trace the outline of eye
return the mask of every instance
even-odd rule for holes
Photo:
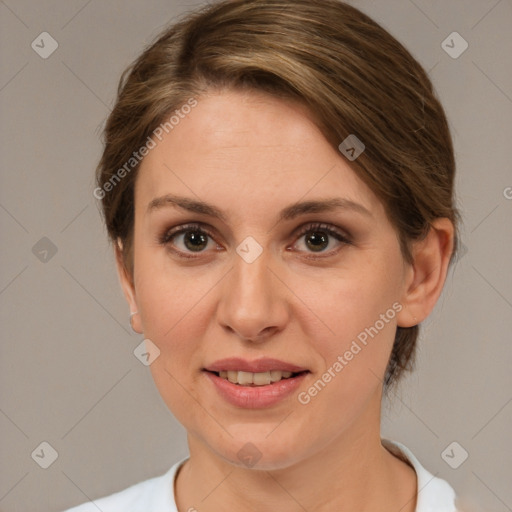
[[[341,245],[352,245],[349,235],[328,224],[318,223],[311,223],[301,228],[296,235],[299,238],[304,237],[304,245],[306,248],[306,252],[315,253],[328,253],[319,257],[322,257],[332,255],[333,252],[339,252],[334,248],[327,250],[331,244],[332,247],[330,238],[334,238],[337,242],[338,247]]]
[[[168,247],[180,257],[189,258],[195,258],[195,256],[187,255],[191,253],[202,253],[208,246],[209,239],[213,240],[211,233],[200,224],[194,223],[180,226],[167,231],[159,238],[159,243]],[[178,245],[178,249],[173,249],[170,245],[174,246]]]
[[[197,258],[191,254],[195,253],[199,254],[204,252],[210,246],[209,241],[214,241],[213,236],[210,231],[201,224],[197,223],[191,223],[167,230],[159,237],[158,242],[179,256],[185,258]],[[293,236],[299,238],[305,237],[304,244],[306,248],[305,252],[311,253],[310,258],[331,256],[330,255],[339,251],[334,248],[327,250],[332,245],[330,238],[334,238],[337,242],[338,246],[348,245],[352,244],[349,235],[335,227],[328,224],[318,223],[311,223],[301,227]],[[314,254],[323,253],[320,257]],[[219,246],[213,243],[218,250]]]

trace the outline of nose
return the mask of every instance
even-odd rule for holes
[[[223,281],[223,285],[220,291],[221,295],[218,311],[218,320],[224,329],[237,335],[240,339],[254,343],[259,343],[263,342],[284,329],[289,317],[289,305],[286,298],[286,288],[281,281],[283,278],[269,266],[276,267],[270,260],[272,256],[265,250],[256,260],[249,263],[239,256],[235,255],[233,268]]]

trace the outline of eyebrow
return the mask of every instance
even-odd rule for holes
[[[372,213],[362,205],[351,200],[344,198],[335,197],[319,200],[312,200],[295,203],[285,208],[279,213],[278,222],[286,220],[290,220],[302,215],[310,213],[323,213],[338,210],[338,209],[347,210],[369,217],[373,217]],[[216,218],[226,223],[227,218],[224,212],[218,208],[208,203],[181,196],[167,194],[163,196],[155,198],[148,204],[147,213],[166,207],[177,207],[191,212]]]

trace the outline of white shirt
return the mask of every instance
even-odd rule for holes
[[[163,475],[143,481],[117,493],[69,509],[63,512],[178,512],[174,495],[174,481],[178,470],[188,457],[175,464]],[[435,477],[424,468],[408,448],[398,442],[382,439],[382,444],[390,451],[403,460],[410,462],[416,473],[418,490],[416,512],[456,512],[455,501],[455,492],[445,480]]]

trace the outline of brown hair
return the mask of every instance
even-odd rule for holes
[[[124,72],[120,80],[116,102],[104,129],[104,151],[97,169],[97,187],[95,196],[102,199],[102,208],[109,236],[113,242],[122,241],[124,263],[129,273],[133,272],[132,243],[134,220],[134,188],[139,163],[132,160],[132,168],[127,168],[126,163],[173,111],[208,90],[227,88],[264,91],[277,97],[296,100],[310,109],[326,139],[336,148],[349,134],[355,134],[365,145],[365,151],[349,165],[384,203],[388,217],[398,233],[403,257],[411,263],[411,242],[426,235],[433,219],[448,217],[455,226],[454,250],[450,262],[454,260],[458,245],[457,227],[459,215],[454,205],[454,183],[455,163],[451,136],[444,111],[423,68],[397,40],[369,17],[355,8],[337,0],[225,0],[192,12],[165,30]],[[406,370],[412,369],[419,326],[406,328],[398,327],[384,382],[386,390]]]

